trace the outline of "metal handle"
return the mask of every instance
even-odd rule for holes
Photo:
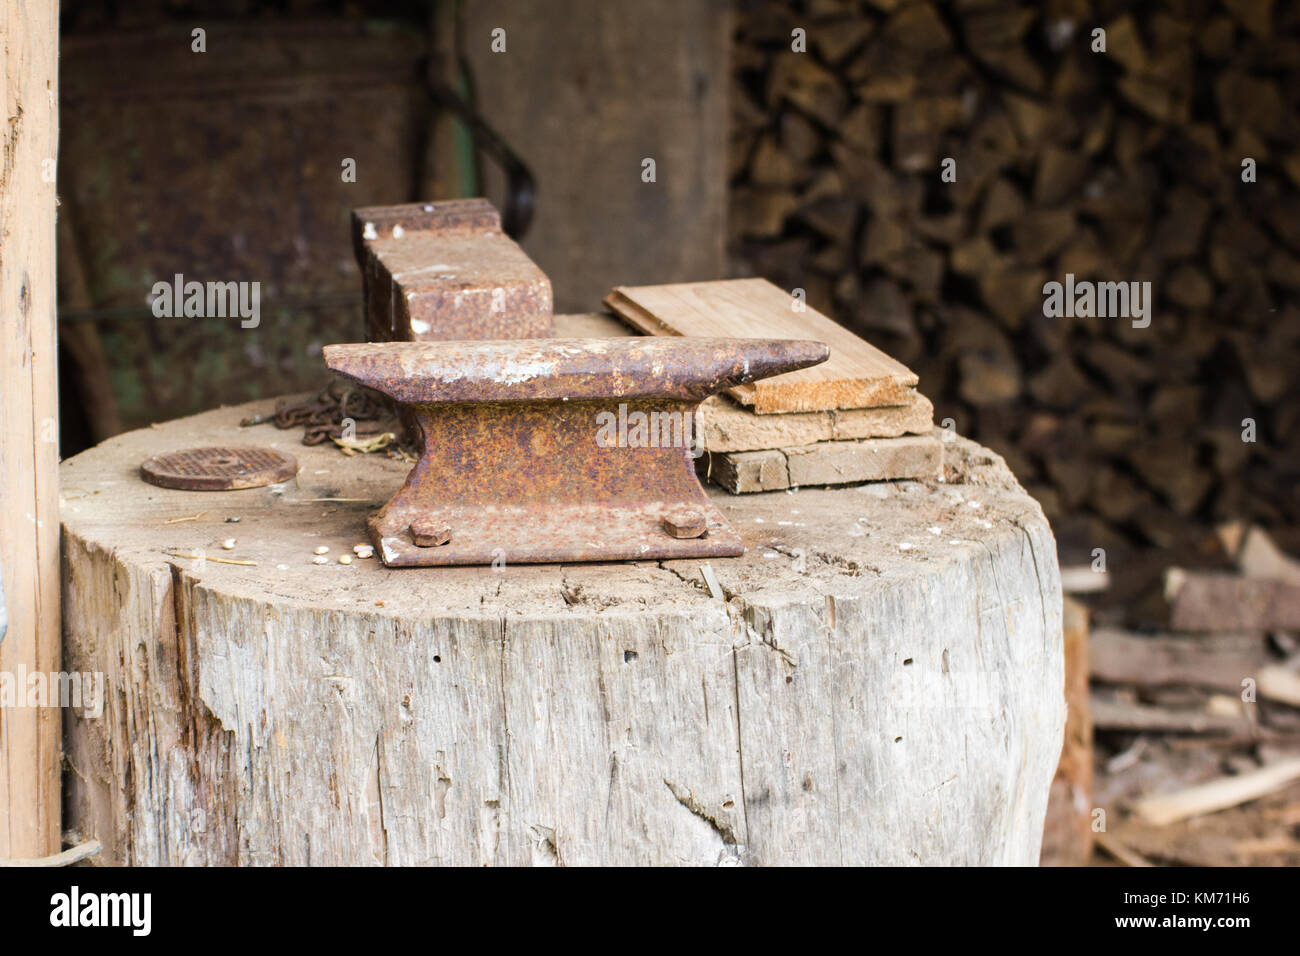
[[[502,221],[503,231],[511,238],[517,241],[527,232],[535,212],[535,180],[529,168],[517,154],[456,91],[435,76],[431,65],[426,75],[430,95],[437,105],[450,111],[468,127],[479,151],[486,154],[501,167],[507,178],[507,194]]]

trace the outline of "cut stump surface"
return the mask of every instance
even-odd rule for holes
[[[102,861],[139,864],[1032,864],[1037,861],[1049,788],[1060,752],[1064,719],[1061,591],[1053,538],[1041,511],[997,456],[962,438],[944,444],[946,480],[734,496],[709,490],[749,549],[743,556],[709,562],[722,595],[713,596],[698,561],[524,566],[388,570],[374,558],[337,562],[364,539],[365,518],[399,487],[409,466],[377,455],[346,457],[330,446],[302,447],[297,432],[237,423],[273,407],[264,400],[121,435],[62,464],[65,670],[104,673],[104,713],[67,712],[66,828],[104,843]],[[190,492],[151,487],[138,478],[141,460],[176,448],[260,443],[297,457],[302,469],[285,485],[229,492]]]

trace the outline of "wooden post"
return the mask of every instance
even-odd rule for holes
[[[726,273],[727,96],[732,25],[731,4],[714,0],[668,0],[651,4],[613,4],[599,0],[569,0],[560,16],[546,5],[517,0],[483,0],[466,5],[463,54],[472,69],[476,109],[519,153],[537,178],[537,217],[521,245],[552,280],[557,312],[591,309],[616,284],[634,285],[713,279]],[[480,193],[503,207],[504,189],[491,163],[485,163]]]
[[[60,817],[60,717],[57,707],[28,707],[26,674],[50,675],[59,670],[60,634],[55,231],[56,205],[58,4],[53,0],[0,6],[0,100],[4,101],[3,164],[0,168],[0,564],[9,629],[0,645],[0,678],[11,682],[14,706],[0,706],[0,859],[41,857],[59,851]]]

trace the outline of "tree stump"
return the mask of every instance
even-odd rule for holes
[[[1035,864],[1065,720],[1061,592],[1053,537],[1040,509],[997,456],[960,437],[945,443],[945,480],[747,495],[710,492],[748,546],[745,556],[710,562],[720,593],[711,592],[698,561],[490,567],[387,570],[375,558],[336,562],[364,539],[364,517],[399,488],[408,466],[379,455],[346,457],[332,446],[302,447],[297,432],[238,423],[273,408],[269,401],[215,411],[122,435],[63,463],[65,669],[105,674],[104,714],[72,709],[67,716],[66,827],[104,842],[103,861],[133,864]],[[299,476],[284,485],[230,492],[177,492],[142,483],[138,465],[153,454],[214,444],[264,444],[299,458]],[[329,564],[312,563],[318,546],[328,546]]]

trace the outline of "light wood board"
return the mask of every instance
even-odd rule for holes
[[[56,187],[52,174],[58,150],[58,13],[55,3],[0,3],[0,96],[7,119],[0,178],[0,563],[8,625],[0,650],[0,672],[16,695],[13,706],[0,706],[0,857],[41,858],[60,850],[60,709],[39,698],[27,698],[28,687],[46,687],[60,669],[58,447],[55,239]]]
[[[932,435],[910,435],[896,438],[817,442],[809,445],[777,449],[709,454],[709,479],[735,494],[779,490],[809,486],[834,485],[907,479],[936,478],[942,473],[944,443]]]
[[[826,343],[832,351],[829,360],[822,364],[731,389],[729,393],[759,414],[879,407],[906,404],[918,379],[906,366],[764,279],[740,279],[720,281],[616,288],[604,301],[612,310],[643,333],[659,335],[731,336],[749,338],[812,339]]]
[[[914,391],[908,404],[875,408],[771,415],[757,415],[737,404],[727,395],[714,396],[702,403],[696,414],[695,425],[696,433],[703,448],[711,452],[735,452],[774,449],[825,442],[872,438],[894,438],[909,434],[928,434],[933,428],[933,409],[928,399]]]

